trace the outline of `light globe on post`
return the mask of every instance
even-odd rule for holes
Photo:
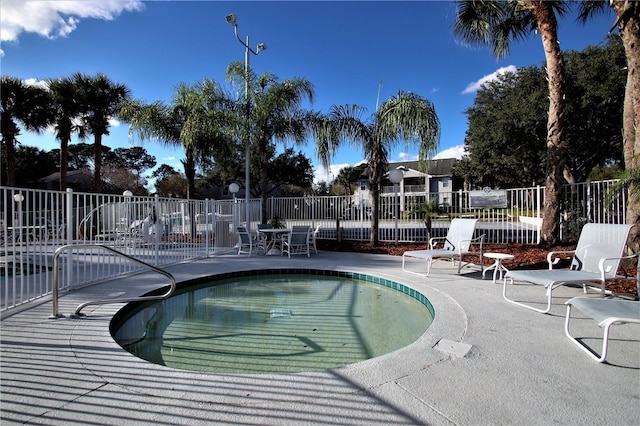
[[[255,51],[249,47],[249,35],[246,36],[246,42],[242,41],[238,34],[238,29],[237,16],[234,14],[230,14],[225,17],[227,23],[233,26],[236,38],[245,48],[245,91],[246,113],[246,121],[247,129],[249,129],[249,62],[250,54],[257,55],[262,51],[267,49],[267,45],[263,43],[258,44]],[[245,142],[245,197],[246,222],[247,230],[250,230],[250,156],[250,148],[251,142],[249,133],[247,133],[247,139]]]
[[[17,228],[19,231],[17,235],[20,237],[22,236],[22,203],[24,200],[24,195],[19,193],[15,193],[13,197],[14,200],[17,205]],[[15,239],[15,234],[14,237]]]
[[[236,195],[241,187],[235,182],[233,182],[229,185],[228,190],[232,193],[233,199],[232,213],[233,221],[233,229],[235,230],[238,225],[237,224],[236,200]]]
[[[399,213],[398,204],[398,194],[397,187],[399,183],[403,180],[404,176],[404,172],[401,168],[397,168],[389,172],[389,180],[393,183],[394,187],[394,198],[396,201],[396,208],[394,209],[395,225],[395,244],[398,245],[398,219]]]

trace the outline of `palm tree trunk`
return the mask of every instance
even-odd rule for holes
[[[184,165],[186,180],[187,178],[187,199],[192,199],[195,195],[195,173],[196,175],[195,166],[195,160],[191,151],[187,149],[186,158],[183,164]]]
[[[618,20],[622,25],[620,31],[627,61],[627,79],[625,89],[625,97],[623,113],[623,144],[625,168],[628,170],[640,168],[640,132],[636,130],[640,123],[640,18],[626,9],[629,5],[625,0],[616,0],[611,3],[617,15]],[[632,183],[629,188],[626,219],[626,223],[640,225],[640,203],[638,193],[640,188]],[[632,253],[640,250],[640,230],[638,225],[631,229],[628,241],[628,246]],[[636,279],[637,295],[640,296],[640,268],[638,268]],[[634,266],[640,266],[639,262]]]
[[[566,161],[566,143],[564,139],[564,104],[565,80],[563,59],[557,35],[557,21],[550,3],[542,1],[536,1],[531,8],[532,12],[535,17],[541,36],[546,58],[550,102],[549,106],[547,128],[547,163],[544,208],[544,217],[541,232],[541,239],[543,244],[554,245],[559,239],[559,225],[563,183],[563,173]]]
[[[69,140],[66,138],[62,138],[60,142],[61,142],[60,158],[60,178],[59,187],[61,191],[66,191],[67,187],[67,179],[68,157],[68,144]]]
[[[5,149],[7,173],[7,186],[15,186],[15,171],[16,167],[15,156],[15,138],[12,134],[9,137],[5,136]]]
[[[640,19],[630,13],[627,21],[621,20],[624,25],[620,30],[627,60],[627,78],[625,90],[625,100],[623,114],[623,143],[625,168],[629,170],[640,168],[640,133],[636,130],[640,123]],[[636,194],[640,189],[635,185],[631,185],[629,191],[626,222],[630,224],[640,224],[640,203]],[[640,248],[640,231],[637,226],[632,229],[629,240],[630,248],[636,253]],[[619,20],[625,13],[626,1],[614,1],[612,5]]]
[[[372,208],[372,217],[370,241],[371,246],[375,247],[379,245],[379,219],[380,213],[379,202],[380,186],[382,175],[382,169],[378,155],[373,154],[370,163],[370,182],[369,180]]]
[[[94,192],[98,193],[102,191],[101,170],[102,143],[102,134],[97,132],[94,136],[94,167],[93,188]]]
[[[268,159],[266,155],[266,152],[263,148],[260,155],[260,184],[261,206],[261,223],[266,225],[267,221],[267,209],[268,187],[268,183],[269,179],[268,174]],[[249,184],[247,187],[249,188]]]
[[[0,124],[2,127],[1,132],[4,139],[5,152],[4,152],[6,164],[7,181],[6,185],[11,186],[15,186],[15,170],[16,166],[15,161],[15,138],[18,133],[19,135],[19,129],[13,120],[9,119],[5,116],[1,118]]]

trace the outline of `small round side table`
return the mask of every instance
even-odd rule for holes
[[[483,253],[483,256],[487,258],[494,259],[494,263],[487,268],[483,270],[483,279],[487,271],[493,270],[493,283],[496,283],[496,280],[498,273],[501,281],[503,277],[503,272],[508,272],[508,270],[502,263],[503,260],[510,260],[515,259],[513,255],[502,253]]]

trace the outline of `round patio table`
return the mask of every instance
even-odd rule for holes
[[[514,256],[510,254],[500,253],[490,253],[483,253],[483,256],[487,258],[494,259],[494,263],[487,268],[483,270],[483,280],[487,271],[493,270],[493,283],[496,283],[496,279],[499,273],[500,281],[503,277],[503,272],[508,272],[508,269],[502,264],[503,260],[510,260],[514,259]]]

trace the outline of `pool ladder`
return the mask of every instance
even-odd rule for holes
[[[115,303],[123,303],[164,299],[172,295],[177,286],[175,278],[168,272],[105,245],[99,244],[76,244],[74,245],[67,245],[59,247],[55,252],[53,258],[53,279],[52,286],[53,312],[50,318],[64,318],[63,314],[59,313],[59,291],[58,287],[59,277],[59,270],[58,265],[60,255],[68,250],[77,249],[86,249],[95,250],[99,249],[108,251],[114,254],[125,258],[139,265],[152,270],[168,278],[171,284],[169,289],[165,294],[150,296],[142,296],[130,298],[112,299],[92,301],[86,302],[79,305],[71,316],[76,317],[85,316],[81,312],[82,309],[91,305],[99,305]]]

